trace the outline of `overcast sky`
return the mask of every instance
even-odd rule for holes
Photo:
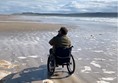
[[[38,13],[43,12],[47,13],[47,12],[49,13],[54,12],[54,13],[58,12],[65,13],[74,12],[72,13],[77,12],[116,12],[117,10],[118,5],[118,1],[116,0],[0,0],[0,13],[14,13],[29,12],[33,12]]]

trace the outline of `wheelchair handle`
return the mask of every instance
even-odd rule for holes
[[[73,46],[69,47],[71,48],[75,47]]]

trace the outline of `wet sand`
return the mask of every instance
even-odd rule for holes
[[[75,28],[70,29],[70,31],[68,35],[71,39],[74,47],[72,53],[75,59],[76,65],[76,70],[74,74],[70,76],[68,75],[66,67],[64,69],[60,68],[57,68],[55,74],[57,74],[51,77],[53,78],[48,78],[47,73],[47,68],[46,66],[47,62],[47,58],[49,53],[48,51],[51,47],[48,43],[49,40],[55,35],[56,35],[58,30],[62,25],[56,24],[40,23],[22,20],[17,20],[11,19],[15,16],[4,16],[0,17],[0,68],[0,79],[6,83],[40,83],[45,82],[46,79],[51,81],[54,83],[66,83],[64,82],[73,83],[116,83],[117,81],[117,46],[116,44],[118,43],[116,33],[117,35],[117,32],[115,28],[110,27],[106,30],[103,29],[104,26],[99,26],[94,25],[100,29],[96,28],[96,29],[92,28],[93,25],[89,25],[90,28],[84,28],[86,25]]]

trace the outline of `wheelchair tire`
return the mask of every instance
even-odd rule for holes
[[[47,63],[48,74],[51,75],[49,76],[54,75],[52,74],[56,71],[55,70],[56,65],[55,58],[53,55],[49,55]]]
[[[67,63],[67,69],[69,73],[69,74],[73,74],[75,70],[75,61],[72,55],[70,55],[70,61],[68,65]],[[72,67],[72,68],[71,69],[71,67]]]

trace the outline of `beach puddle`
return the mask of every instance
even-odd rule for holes
[[[103,79],[101,80],[112,81],[117,77],[109,77],[105,78],[101,78]]]
[[[27,57],[33,58],[37,58],[39,57],[35,55],[33,56],[29,56]]]
[[[91,67],[87,66],[86,67],[85,65],[83,70],[81,70],[81,72],[88,73],[91,71]]]
[[[97,81],[97,83],[109,83],[111,82],[101,81]]]
[[[26,59],[28,57],[24,57],[23,58],[22,56],[17,58],[21,59]]]
[[[107,71],[106,69],[102,69],[103,71],[103,73],[112,74],[117,73],[114,71]]]
[[[89,63],[96,67],[101,68],[101,66],[99,64],[98,65],[96,61],[91,61],[93,62]]]

